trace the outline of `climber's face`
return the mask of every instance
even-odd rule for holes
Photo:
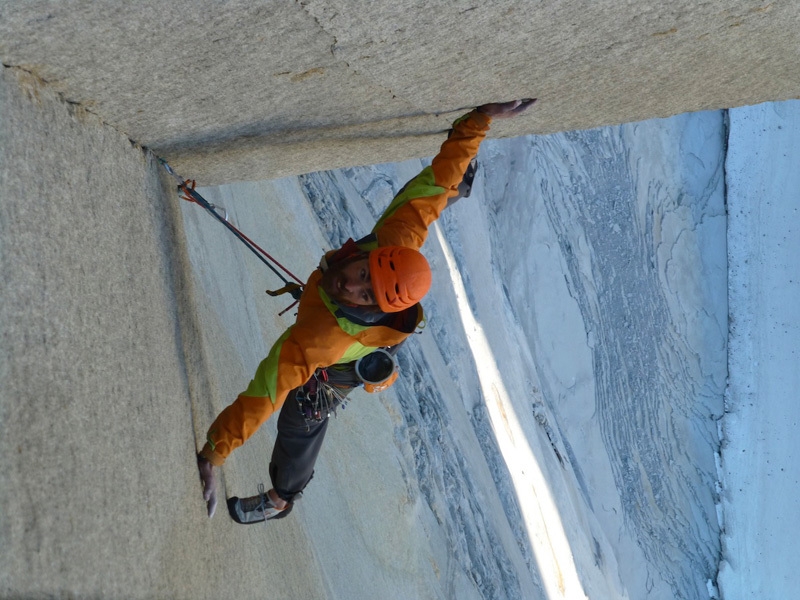
[[[331,265],[322,277],[321,284],[327,295],[338,303],[360,306],[375,306],[376,304],[371,282],[369,260],[366,256],[362,258],[356,258],[337,264]]]

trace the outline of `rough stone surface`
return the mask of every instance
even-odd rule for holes
[[[192,290],[177,199],[164,185],[154,158],[79,106],[68,104],[25,73],[3,68],[0,72],[0,394],[0,452],[5,460],[0,475],[0,597],[7,598],[241,598],[264,597],[252,582],[262,581],[271,538],[265,542],[263,530],[242,532],[231,528],[227,518],[206,519],[194,457],[193,418],[207,425],[211,407],[200,325],[189,300]],[[289,554],[276,552],[268,559],[278,575],[269,584],[274,597],[324,597],[312,560],[308,559],[311,574],[293,570]],[[306,545],[298,541],[298,523],[275,530],[286,545],[298,545],[291,555],[307,556]]]
[[[322,169],[432,155],[452,117],[466,106],[521,97],[539,97],[538,107],[527,116],[493,128],[493,135],[504,136],[587,128],[699,110],[730,107],[800,97],[797,74],[800,3],[735,0],[727,3],[678,1],[524,2],[505,0],[490,3],[452,2],[309,0],[294,3],[198,0],[125,2],[121,0],[69,2],[1,0],[0,5],[0,56],[4,64],[28,70],[138,143],[169,159],[179,170],[205,184],[262,179]]]
[[[629,2],[562,3],[372,2],[164,2],[0,0],[0,207],[0,451],[6,459],[0,480],[0,597],[263,597],[266,583],[273,597],[325,598],[327,591],[298,519],[268,529],[231,529],[226,518],[205,519],[193,460],[196,438],[223,401],[209,390],[232,389],[247,373],[216,371],[231,381],[204,381],[210,323],[197,322],[179,212],[146,146],[204,184],[254,179],[433,154],[452,118],[466,107],[495,100],[536,95],[541,101],[527,116],[492,127],[494,137],[581,128],[707,108],[727,107],[797,97],[799,5],[793,3]],[[260,460],[269,445],[267,438],[251,451]]]

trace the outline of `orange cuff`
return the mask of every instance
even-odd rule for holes
[[[208,460],[212,465],[218,467],[225,463],[225,458],[216,453],[212,448],[212,446],[207,442],[202,449],[199,454],[204,458]]]

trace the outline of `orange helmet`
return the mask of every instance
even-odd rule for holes
[[[371,251],[369,257],[370,277],[376,301],[381,310],[388,313],[399,312],[419,302],[430,289],[432,278],[431,270],[427,261],[421,253],[413,249],[399,246],[385,246]]]

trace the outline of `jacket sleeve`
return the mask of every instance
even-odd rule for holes
[[[200,454],[216,466],[222,465],[230,454],[254,434],[267,419],[280,409],[285,401],[288,390],[278,390],[275,375],[279,364],[290,373],[295,375],[298,382],[295,387],[302,385],[310,378],[314,370],[311,366],[305,364],[291,351],[284,354],[284,347],[297,346],[292,338],[290,329],[274,344],[269,354],[259,365],[247,389],[219,414],[208,430],[206,443]]]
[[[316,290],[320,274],[316,270],[307,283],[299,308],[297,322],[276,341],[267,357],[260,364],[247,389],[238,396],[235,401],[221,412],[208,430],[207,441],[200,454],[216,466],[223,464],[231,452],[243,444],[265,421],[282,407],[290,391],[306,383],[318,367],[326,367],[336,363],[342,358],[352,344],[352,339],[341,330],[335,319],[325,307]]]
[[[458,195],[458,186],[462,180],[470,162],[478,153],[479,146],[489,128],[490,116],[473,111],[454,122],[452,132],[430,165],[407,184],[394,199],[377,223],[372,232],[377,235],[378,246],[404,246],[419,250],[426,239],[429,226],[436,220],[447,205],[447,199]]]

